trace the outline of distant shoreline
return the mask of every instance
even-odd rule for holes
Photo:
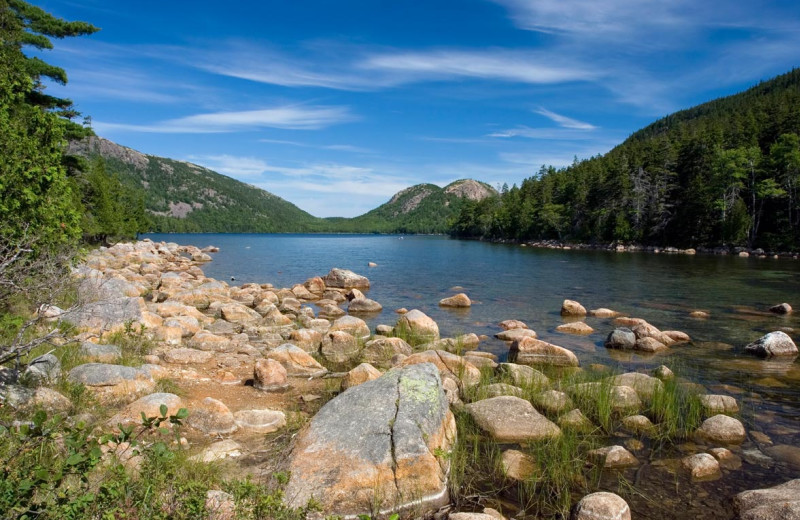
[[[781,258],[800,259],[800,253],[787,251],[770,251],[759,248],[749,248],[737,246],[720,246],[714,247],[700,246],[696,248],[679,248],[671,246],[647,246],[639,244],[622,244],[618,243],[598,244],[574,243],[552,240],[523,241],[507,239],[494,239],[463,237],[453,237],[444,233],[394,233],[372,232],[274,232],[270,233],[250,232],[210,232],[154,232],[142,233],[137,237],[138,241],[150,235],[207,235],[211,234],[232,235],[318,235],[395,236],[437,236],[448,237],[459,240],[470,240],[506,244],[516,244],[522,247],[559,250],[587,250],[623,253],[624,252],[641,252],[659,254],[693,255],[697,254],[727,256],[767,258]]]

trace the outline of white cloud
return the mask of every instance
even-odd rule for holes
[[[643,26],[669,26],[673,27],[682,23],[689,17],[694,3],[687,0],[672,0],[665,2],[645,0],[492,0],[507,8],[518,27],[528,30],[550,33],[569,32],[591,33],[597,36],[629,37],[631,33],[639,32]]]
[[[556,63],[547,58],[544,54],[504,49],[494,49],[486,51],[473,51],[441,50],[422,52],[389,53],[372,55],[360,64],[361,68],[394,72],[405,75],[399,81],[406,82],[464,77],[535,84],[549,84],[576,81],[587,81],[597,77],[598,73],[586,66],[563,63]]]
[[[597,128],[594,125],[564,116],[542,108],[533,111],[544,116],[553,121],[563,128],[583,130],[593,130]]]
[[[513,128],[498,130],[486,135],[487,137],[504,138],[508,138],[521,137],[531,139],[562,140],[576,140],[595,139],[593,135],[584,131],[580,131],[570,128],[533,128],[522,125]]]
[[[279,107],[255,110],[206,113],[168,120],[148,125],[121,124],[105,122],[95,122],[94,127],[100,131],[123,131],[153,133],[220,133],[255,130],[269,128],[314,130],[323,128],[336,124],[352,121],[356,119],[347,106],[312,106],[290,105]]]
[[[269,165],[264,161],[260,159],[252,157],[240,157],[228,155],[212,155],[210,156],[189,156],[186,158],[190,161],[215,171],[235,178],[257,176],[269,170]]]

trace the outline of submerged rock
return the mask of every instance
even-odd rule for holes
[[[402,369],[394,370],[377,379],[352,388],[327,403],[314,417],[308,427],[299,434],[289,462],[290,478],[285,491],[288,506],[297,508],[305,506],[312,498],[320,505],[323,514],[349,516],[401,510],[412,505],[419,508],[416,513],[432,512],[448,502],[447,481],[449,462],[447,457],[455,437],[455,420],[449,408],[436,367],[430,364],[419,364]]]
[[[721,476],[721,469],[718,460],[710,454],[706,453],[698,453],[682,459],[682,465],[690,472],[693,479],[709,480]]]
[[[734,505],[740,520],[796,520],[800,519],[800,479],[795,479],[780,485],[769,488],[744,491],[734,496]]]
[[[770,307],[769,311],[778,314],[783,315],[792,313],[792,306],[787,303],[783,303]]]

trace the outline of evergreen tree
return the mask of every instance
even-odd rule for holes
[[[67,135],[80,126],[60,116],[73,114],[70,101],[45,94],[43,79],[48,78],[60,83],[67,83],[66,72],[37,58],[25,55],[24,48],[48,49],[53,47],[50,39],[89,34],[98,30],[89,24],[61,20],[21,0],[0,0],[0,239],[3,246],[21,241],[29,242],[34,236],[37,248],[55,247],[75,240],[79,235],[80,216],[63,161],[63,152]]]

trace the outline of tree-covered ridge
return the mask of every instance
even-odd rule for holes
[[[303,232],[314,231],[314,224],[320,220],[301,210],[292,204],[266,191],[233,179],[198,165],[186,162],[142,154],[97,137],[71,144],[72,151],[91,157],[103,157],[110,171],[130,190],[140,190],[144,195],[144,204],[151,223],[151,230],[161,232]]]
[[[108,169],[131,193],[142,192],[151,231],[164,232],[306,232],[363,233],[446,233],[465,200],[484,198],[498,193],[487,184],[468,179],[456,181],[443,188],[433,184],[422,184],[409,187],[394,195],[388,202],[365,214],[354,218],[317,218],[276,195],[192,163],[143,154],[101,138],[92,137],[71,143],[70,152],[86,157],[103,158]]]
[[[538,173],[496,197],[465,205],[451,231],[455,236],[520,239],[556,238],[563,240],[591,242],[619,241],[678,246],[727,245],[790,249],[800,244],[800,210],[796,196],[800,171],[800,68],[738,94],[722,98],[665,117],[637,132],[607,154],[574,163],[566,168],[543,167]]]
[[[413,233],[447,233],[464,204],[472,200],[479,200],[497,194],[496,190],[484,183],[468,179],[461,179],[442,188],[433,184],[420,184],[409,187],[396,194],[386,203],[360,216],[350,219],[328,219],[336,226],[335,231],[344,232]]]

